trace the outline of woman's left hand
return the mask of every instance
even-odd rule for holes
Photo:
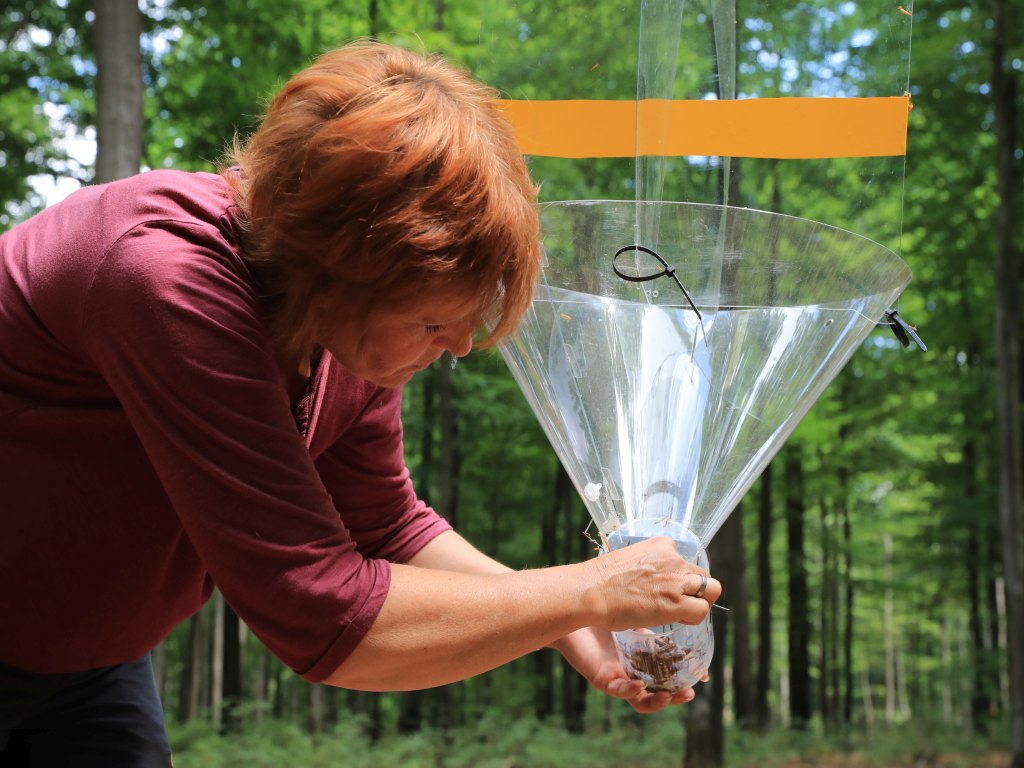
[[[671,694],[666,692],[653,693],[646,691],[643,682],[629,677],[619,660],[611,633],[605,630],[591,627],[578,630],[557,640],[552,646],[561,652],[568,662],[597,689],[611,696],[627,700],[636,711],[644,714],[656,712],[670,705],[687,703],[695,697],[694,689],[688,688]]]

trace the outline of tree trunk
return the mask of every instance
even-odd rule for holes
[[[988,635],[991,651],[987,656],[985,667],[985,681],[986,689],[989,693],[990,707],[990,716],[996,719],[1000,717],[1003,711],[1008,711],[1003,707],[1004,697],[1003,674],[1005,670],[1002,661],[1006,656],[1005,631],[1005,612],[1000,609],[1000,604],[1003,594],[1003,584],[1001,578],[991,571],[985,583],[984,597],[988,613]],[[988,540],[988,550],[987,561],[992,564],[1001,562],[1001,543],[996,535],[989,535]]]
[[[831,672],[830,655],[832,648],[832,639],[829,633],[831,624],[830,611],[833,607],[828,600],[831,562],[828,527],[828,505],[824,498],[818,500],[819,520],[819,531],[820,569],[818,625],[818,660],[819,674],[817,680],[817,699],[822,722],[826,733],[830,732],[833,725],[828,686]]]
[[[988,730],[988,718],[998,707],[999,675],[1000,663],[992,652],[998,646],[999,620],[995,608],[994,571],[1001,558],[996,532],[997,523],[993,524],[983,512],[989,507],[980,499],[979,488],[998,485],[993,464],[991,478],[982,479],[979,458],[980,440],[986,429],[980,425],[976,403],[977,385],[968,372],[982,364],[981,341],[968,323],[965,327],[964,352],[967,365],[955,367],[961,383],[964,440],[961,448],[962,484],[964,503],[967,510],[976,510],[964,524],[966,539],[964,563],[968,608],[968,627],[975,650],[968,662],[972,689],[968,698],[970,716],[966,722],[971,730],[984,733]],[[960,309],[964,312],[972,312],[973,289],[969,282],[969,275],[965,275],[965,280],[960,289]],[[984,613],[988,608],[987,634]]]
[[[459,520],[459,477],[461,469],[461,458],[458,448],[458,425],[452,377],[453,371],[450,355],[446,354],[436,367],[439,432],[438,513],[457,529]],[[459,711],[456,700],[457,686],[447,685],[424,691],[426,714],[429,724],[445,732],[458,725]]]
[[[565,550],[564,562],[573,562],[588,559],[593,556],[589,542],[582,533],[586,524],[576,501],[577,497],[571,483],[562,482],[561,490],[562,494],[560,506],[563,512],[563,543]],[[561,680],[562,684],[562,711],[566,729],[571,733],[584,733],[585,727],[587,681],[562,658]]]
[[[424,691],[419,690],[400,692],[398,702],[398,719],[397,726],[399,733],[407,734],[416,732],[422,727],[423,717],[423,705]]]
[[[768,695],[771,685],[772,633],[772,590],[771,545],[773,517],[772,506],[772,483],[773,463],[769,463],[765,468],[760,480],[758,515],[758,535],[757,558],[758,580],[758,652],[757,675],[755,690],[755,707],[757,715],[757,723],[760,730],[767,731],[770,721],[770,711],[768,701]]]
[[[304,711],[306,702],[308,698],[308,684],[303,680],[288,673],[283,687],[284,695],[283,699],[284,705],[283,716],[291,722],[298,722],[300,713]]]
[[[459,689],[457,684],[450,684],[426,690],[427,720],[430,726],[444,733],[459,725],[459,711],[457,697],[457,693]]]
[[[178,721],[182,723],[189,722],[197,716],[199,708],[200,677],[204,661],[203,656],[205,634],[205,610],[202,609],[189,620],[188,642],[183,655],[179,691]]]
[[[337,725],[339,718],[339,697],[342,691],[335,686],[323,685],[324,690],[323,694],[325,702],[325,722],[329,725]]]
[[[151,651],[151,662],[153,670],[154,679],[160,699],[164,702],[166,695],[167,665],[167,658],[166,641],[162,641]]]
[[[843,656],[843,666],[845,678],[843,708],[843,723],[848,724],[852,723],[855,684],[853,651],[854,627],[854,600],[855,596],[852,565],[852,534],[849,509],[844,506],[844,512],[842,524],[843,536],[843,568],[845,584],[844,593]]]
[[[940,659],[941,667],[944,671],[941,688],[942,722],[946,724],[952,723],[954,719],[953,700],[953,681],[952,676],[954,668],[950,639],[954,630],[952,621],[947,613],[944,621],[940,639],[941,645]]]
[[[276,663],[274,658],[268,649],[261,647],[259,657],[255,666],[252,690],[257,706],[255,711],[257,723],[261,723],[270,708],[271,694],[272,666]]]
[[[224,626],[225,604],[221,591],[216,590],[213,597],[214,607],[213,630],[210,672],[210,709],[214,730],[220,730],[222,723],[223,681],[224,641]]]
[[[686,738],[683,768],[714,768],[724,765],[724,731],[721,714],[724,708],[724,654],[727,649],[728,631],[728,615],[721,611],[715,611],[712,618],[716,647],[709,671],[709,682],[697,685],[697,697],[685,707]]]
[[[1006,66],[1006,30],[1015,27],[1006,21],[1006,0],[993,0],[992,90],[997,148],[997,184],[999,199],[997,218],[996,286],[996,350],[998,363],[1001,483],[1000,488],[1000,515],[1002,527],[1004,580],[1007,611],[1007,636],[1010,702],[1010,728],[1013,768],[1024,768],[1024,470],[1021,440],[1018,317],[1019,268],[1013,230],[1017,176],[1014,159],[1016,132],[1017,75]]]
[[[715,650],[709,670],[709,681],[697,686],[697,698],[686,707],[686,734],[684,768],[713,768],[724,765],[724,742],[725,660],[730,650],[730,614],[724,611],[712,611],[712,622],[715,641]],[[720,580],[732,581],[728,578],[731,555],[726,527],[740,512],[735,510],[708,548],[712,572],[718,573]],[[727,585],[723,582],[723,595],[727,594]]]
[[[243,660],[242,656],[243,628],[237,614],[225,601],[223,616],[223,633],[224,637],[223,656],[222,700],[223,711],[222,716],[222,727],[224,731],[234,731],[238,725],[236,710],[243,697]]]
[[[461,459],[458,449],[458,426],[454,404],[454,395],[452,381],[453,370],[449,364],[450,357],[446,355],[437,367],[438,381],[438,404],[440,427],[439,503],[437,511],[455,528],[458,523],[458,483]]]
[[[214,635],[216,631],[215,626],[216,594],[215,592],[210,601],[203,607],[202,635],[200,639],[200,655],[197,667],[198,688],[197,692],[198,706],[198,712],[208,717],[211,713],[213,667],[214,665],[212,655],[214,648],[215,640]]]
[[[311,734],[319,734],[323,732],[324,722],[324,686],[315,684],[309,686],[309,708],[308,729]]]
[[[983,733],[987,728],[987,716],[990,710],[990,692],[986,683],[988,658],[986,652],[983,612],[986,603],[982,586],[984,579],[981,570],[983,562],[980,552],[981,544],[979,537],[986,539],[991,535],[988,525],[977,526],[970,519],[965,526],[966,541],[964,562],[967,597],[968,625],[972,643],[975,651],[970,660],[971,684],[969,729]],[[966,381],[963,386],[964,442],[961,449],[963,474],[962,479],[963,497],[969,508],[979,505],[978,492],[979,482],[976,437],[979,433],[970,389]],[[965,351],[970,365],[978,359],[978,343],[969,331]],[[965,286],[961,293],[960,305],[963,311],[970,311],[970,290]]]
[[[883,609],[883,633],[885,664],[885,721],[890,724],[895,721],[896,705],[896,654],[895,631],[893,625],[894,605],[892,564],[893,544],[891,535],[887,533],[883,535],[883,571],[885,583],[885,591]]]
[[[848,513],[848,472],[844,465],[837,471],[838,491],[831,528],[833,532],[831,538],[833,547],[831,588],[829,594],[829,599],[832,604],[831,614],[832,622],[830,629],[832,640],[831,667],[831,707],[836,727],[843,726],[848,722],[844,715],[842,689],[844,670],[843,666],[844,658],[842,583],[849,576],[844,567],[844,560],[847,543],[844,538],[845,524]],[[840,442],[844,439],[840,430]]]
[[[912,711],[908,694],[908,676],[907,667],[905,659],[907,654],[900,645],[896,651],[895,667],[896,677],[896,711],[901,721],[905,722],[911,718]],[[915,654],[912,646],[909,653],[912,657]]]
[[[986,717],[990,708],[986,683],[986,645],[983,629],[982,609],[984,602],[979,585],[979,571],[980,559],[979,552],[978,531],[974,526],[968,525],[965,556],[968,621],[971,641],[975,651],[972,656],[971,669],[972,681],[970,703],[970,727],[973,731],[983,733],[987,728]],[[973,455],[972,446],[969,442],[964,449],[964,463],[968,464]],[[965,486],[965,496],[970,499],[969,489]]]
[[[140,44],[141,14],[136,0],[93,0],[95,57],[97,70],[96,81],[96,116],[97,148],[95,182],[103,183],[137,174],[141,164],[143,142],[143,103],[142,60]]]
[[[544,512],[541,522],[541,559],[546,567],[558,563],[558,546],[557,525],[564,499],[571,496],[573,490],[568,474],[560,462],[556,460],[555,467],[552,502]],[[555,668],[556,652],[546,648],[533,653],[533,659],[536,682],[534,697],[534,708],[536,719],[543,721],[555,713]]]
[[[276,719],[282,719],[285,715],[285,692],[284,669],[283,665],[279,664],[273,664],[272,684],[273,696],[271,711],[272,717]]]
[[[785,451],[787,542],[787,553],[789,576],[788,653],[790,690],[790,712],[792,727],[799,729],[807,728],[812,715],[812,707],[809,646],[810,640],[810,627],[807,573],[804,549],[804,489],[801,445],[791,442]]]
[[[434,457],[434,449],[435,445],[434,428],[436,417],[435,410],[436,406],[435,367],[431,367],[419,375],[418,380],[422,399],[421,406],[422,429],[420,441],[420,467],[415,483],[417,494],[426,504],[434,504],[431,490],[436,472]]]
[[[379,0],[369,0],[368,13],[368,37],[372,40],[376,40],[379,33]]]
[[[834,524],[840,507],[830,508],[828,501],[823,497],[819,502],[819,521],[821,560],[821,575],[819,599],[820,640],[819,645],[819,705],[822,721],[827,732],[835,731],[839,723],[838,679],[839,617],[840,606],[838,599],[838,546],[835,535],[836,528]]]
[[[733,709],[736,723],[743,728],[750,728],[755,722],[753,699],[753,680],[750,650],[750,623],[746,568],[746,557],[744,529],[744,510],[742,503],[733,510],[716,537],[722,539],[722,549],[727,551],[725,562],[717,566],[714,572],[725,579],[722,590],[726,597],[725,604],[730,607],[730,620],[732,647],[730,657],[732,664]]]
[[[382,733],[382,726],[380,706],[380,694],[362,691],[348,691],[348,708],[352,714],[365,717],[362,727],[362,734],[374,742],[379,740]]]
[[[961,722],[969,723],[971,718],[970,710],[971,676],[965,671],[968,667],[973,656],[970,646],[970,640],[967,628],[958,624],[957,638],[958,642],[958,655],[959,663],[957,669],[958,673],[959,693],[957,700],[959,704],[957,715]]]
[[[420,439],[420,464],[415,484],[419,496],[426,504],[432,504],[439,513],[444,515],[444,489],[440,490],[436,495],[432,491],[439,473],[435,461],[435,422],[439,420],[437,409],[438,392],[437,380],[440,370],[440,366],[432,366],[417,377],[421,399],[421,411],[422,429]],[[398,729],[400,733],[414,733],[422,727],[424,716],[424,702],[428,694],[425,690],[414,690],[400,693],[398,699]]]
[[[861,679],[861,684],[862,696],[866,728],[870,734],[874,725],[875,717],[873,698],[870,679],[870,665],[865,663],[862,670]]]

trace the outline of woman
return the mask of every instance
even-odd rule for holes
[[[415,496],[402,455],[400,387],[445,352],[465,356],[482,328],[492,329],[479,343],[493,343],[512,330],[529,304],[540,261],[535,191],[493,93],[442,61],[378,44],[358,43],[325,55],[290,80],[273,100],[259,128],[220,175],[158,171],[80,191],[0,237],[0,475],[5,496],[0,554],[0,609],[9,626],[0,638],[0,746],[10,763],[26,753],[100,755],[97,765],[167,765],[169,751],[146,653],[206,601],[215,585],[270,651],[308,680],[367,690],[414,689],[465,679],[546,645],[557,647],[595,686],[645,712],[692,699],[692,692],[651,694],[625,675],[614,654],[608,630],[702,619],[721,590],[661,538],[578,565],[515,573],[478,552]]]

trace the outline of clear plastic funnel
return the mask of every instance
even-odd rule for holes
[[[894,253],[865,237],[812,221],[753,210],[677,202],[574,201],[544,205],[542,223],[547,260],[533,304],[516,334],[500,350],[601,532],[607,536],[638,519],[670,520],[691,531],[704,546],[813,403],[875,326],[911,277],[910,269]],[[613,254],[633,241],[636,207],[657,209],[658,232],[648,247],[672,267],[688,298],[669,274],[640,284],[622,278],[613,267]],[[641,277],[665,270],[643,251],[630,251],[616,261],[619,272]]]
[[[674,538],[681,553],[694,561],[806,412],[867,336],[911,278],[910,270],[892,251],[862,236],[812,221],[755,210],[679,202],[574,201],[544,205],[542,222],[547,259],[534,301],[515,335],[500,350],[610,548],[662,533]],[[655,690],[673,690],[698,680],[711,656],[710,624],[697,627],[651,627],[615,637],[625,667]],[[637,249],[633,240],[637,215],[658,224],[650,242]]]

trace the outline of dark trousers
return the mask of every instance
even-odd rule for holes
[[[40,675],[0,665],[0,768],[168,768],[171,764],[170,749],[164,725],[163,711],[153,677],[149,655],[135,662],[77,673],[56,675]]]

